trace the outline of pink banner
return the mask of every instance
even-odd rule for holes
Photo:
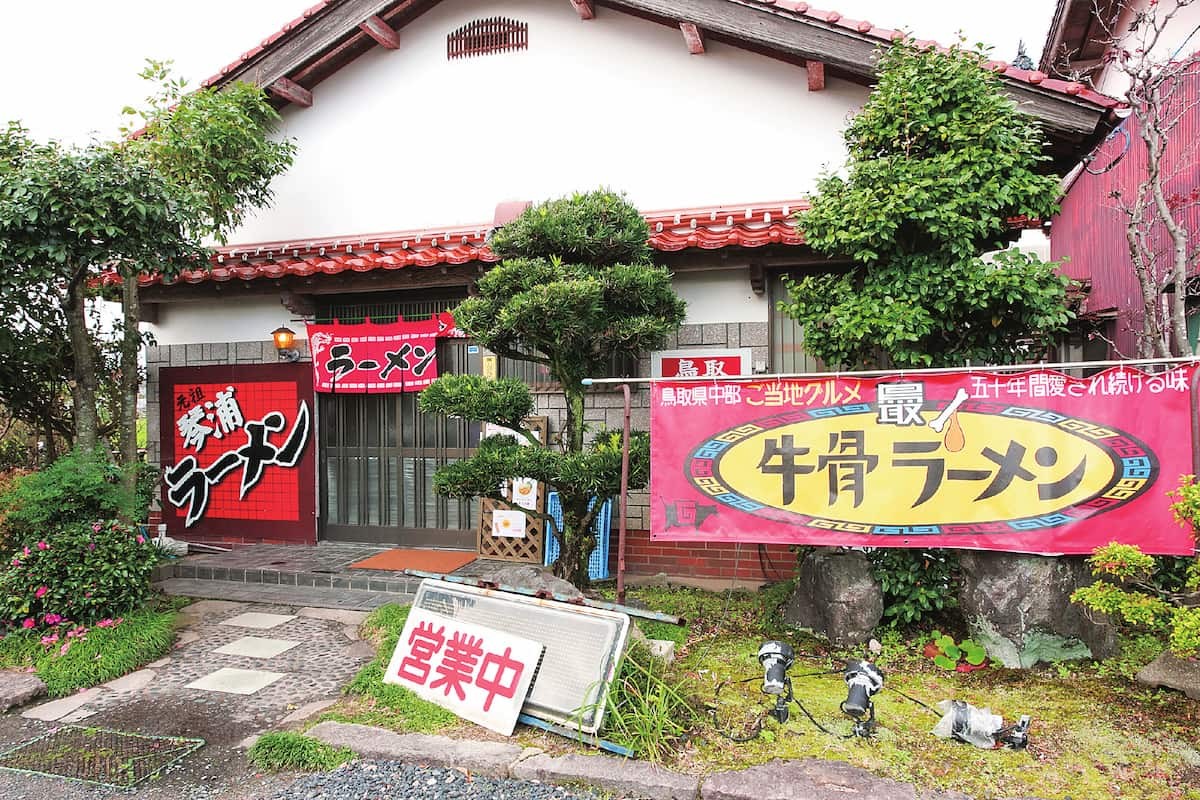
[[[330,393],[388,393],[421,391],[438,377],[435,340],[440,337],[460,335],[450,312],[444,312],[428,320],[411,322],[344,324],[311,324],[307,325],[315,391]]]
[[[1193,470],[1193,364],[1154,375],[1119,367],[1082,380],[1044,369],[1008,374],[966,371],[928,375],[859,378],[844,376],[799,380],[659,381],[652,385],[651,432],[651,539],[900,547],[945,547],[1053,554],[1083,554],[1114,540],[1137,545],[1150,554],[1191,554],[1193,532],[1173,519],[1166,494]]]

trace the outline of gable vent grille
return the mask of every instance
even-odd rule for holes
[[[447,59],[457,59],[507,51],[528,49],[528,24],[504,17],[493,17],[471,21],[447,35]]]

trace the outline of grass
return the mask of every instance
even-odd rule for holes
[[[295,732],[276,731],[263,734],[248,750],[247,757],[259,769],[275,772],[291,770],[318,772],[331,770],[352,759],[355,754],[347,747],[338,748]]]
[[[760,592],[709,593],[697,590],[638,587],[629,594],[652,609],[687,617],[689,624],[679,660],[661,675],[664,684],[686,692],[695,709],[711,704],[719,683],[752,677],[752,681],[722,688],[717,724],[705,715],[665,758],[666,765],[693,773],[750,767],[776,759],[825,758],[845,761],[885,777],[917,783],[924,790],[950,790],[980,797],[1035,796],[1051,799],[1118,796],[1146,800],[1200,800],[1200,759],[1194,731],[1200,723],[1200,704],[1174,692],[1150,691],[1131,682],[1130,676],[1162,647],[1144,639],[1127,640],[1120,655],[1106,663],[1078,662],[1028,671],[993,668],[969,674],[943,671],[918,653],[928,632],[905,635],[892,631],[880,635],[885,650],[877,660],[886,672],[885,689],[876,698],[880,728],[872,741],[846,740],[820,733],[793,704],[786,726],[767,718],[762,737],[737,744],[720,735],[747,731],[771,704],[759,690],[762,673],[755,656],[762,641],[779,637],[795,646],[798,660],[791,671],[796,695],[817,720],[836,733],[849,732],[849,723],[837,707],[847,694],[840,674],[802,677],[807,673],[840,668],[847,657],[861,657],[861,652],[839,651],[784,626],[777,612],[788,591],[776,586]],[[1031,744],[1027,751],[988,751],[936,738],[930,732],[938,717],[888,689],[898,689],[931,705],[951,697],[989,708],[1011,722],[1022,714],[1032,714]],[[613,736],[609,717],[604,735]]]
[[[10,633],[0,641],[0,667],[33,669],[46,686],[50,696],[59,697],[120,677],[166,654],[173,645],[176,613],[173,603],[158,605],[153,603],[126,615],[120,624],[105,629],[90,625],[84,638],[71,640],[72,644],[65,654],[60,654],[61,642],[47,647],[40,642],[45,631],[22,631]]]
[[[377,649],[375,657],[362,668],[344,690],[350,700],[322,715],[321,719],[375,725],[402,732],[433,733],[445,730],[459,723],[458,716],[435,704],[422,699],[412,692],[400,686],[383,682],[384,674],[408,615],[409,607],[389,604],[372,611],[359,630],[364,638],[373,642]]]

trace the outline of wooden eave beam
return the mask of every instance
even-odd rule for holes
[[[357,31],[360,23],[369,17],[379,15],[395,4],[395,0],[346,0],[326,7],[309,19],[289,36],[276,43],[222,78],[221,85],[230,85],[238,81],[245,81],[264,88],[271,86],[277,79],[288,76],[318,58],[352,33]]]
[[[703,33],[695,24],[688,22],[680,22],[679,26],[688,50],[691,55],[702,54],[705,52],[705,46]]]
[[[399,33],[378,16],[371,16],[359,24],[359,28],[363,31],[382,47],[392,50],[399,49]]]
[[[293,81],[285,77],[278,77],[268,88],[273,94],[289,102],[302,107],[311,107],[314,99],[311,92]]]
[[[813,60],[809,60],[806,64],[808,90],[811,92],[819,91],[825,88],[825,66],[823,62]]]
[[[752,49],[764,49],[803,61],[816,60],[868,85],[876,78],[876,53],[881,44],[878,39],[847,29],[838,29],[749,0],[603,0],[604,5],[672,25],[683,19],[726,41]],[[1005,91],[1026,111],[1060,133],[1087,136],[1095,133],[1104,115],[1104,110],[1071,98],[1046,91],[1020,80],[1000,75]]]
[[[571,4],[575,9],[582,20],[589,20],[595,18],[595,9],[593,0],[570,0]]]

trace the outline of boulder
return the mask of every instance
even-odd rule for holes
[[[1105,658],[1115,654],[1117,647],[1116,628],[1105,618],[1071,603],[1069,599],[1075,589],[1092,581],[1084,559],[989,552],[965,551],[960,555],[962,582],[959,593],[960,606],[974,639],[986,648],[989,657],[1009,668],[1029,668],[1038,663],[1090,657]]]
[[[883,593],[872,576],[870,563],[862,552],[852,551],[818,550],[809,553],[801,565],[795,589],[784,610],[785,621],[792,625],[811,630],[826,637],[835,645],[844,646],[866,643],[883,616]]]
[[[1137,673],[1136,678],[1140,683],[1153,687],[1165,687],[1181,691],[1188,697],[1195,700],[1200,700],[1200,660],[1178,658],[1168,651],[1164,653]]]
[[[46,694],[48,688],[36,675],[16,671],[0,670],[0,714],[12,708],[21,706]]]

